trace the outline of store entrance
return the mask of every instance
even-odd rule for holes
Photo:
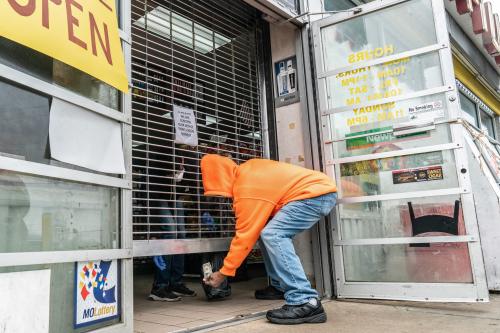
[[[214,254],[193,254],[185,255],[186,267],[182,280],[186,287],[196,292],[196,296],[192,297],[183,296],[180,301],[171,302],[151,301],[149,297],[152,287],[154,276],[153,264],[150,258],[136,259],[134,267],[134,327],[136,331],[155,331],[153,329],[163,332],[170,332],[195,327],[199,329],[203,326],[208,327],[254,317],[270,309],[280,307],[284,301],[278,300],[256,300],[253,291],[267,287],[267,280],[263,263],[255,262],[250,258],[240,269],[235,278],[230,279],[231,296],[220,300],[209,301],[203,289],[200,276],[200,265],[207,256],[218,255]]]
[[[262,108],[259,66],[262,62],[260,42],[260,13],[242,1],[224,0],[183,1],[163,0],[132,0],[132,75],[133,213],[134,254],[135,258],[134,281],[136,328],[158,325],[172,326],[172,330],[205,324],[270,308],[271,302],[257,302],[253,297],[254,290],[267,286],[265,272],[258,250],[254,250],[235,278],[230,281],[232,295],[228,300],[212,304],[207,302],[201,283],[201,266],[204,262],[220,260],[224,255],[234,234],[235,220],[230,201],[225,199],[212,199],[204,196],[199,164],[202,156],[209,153],[224,155],[239,163],[255,157],[264,157],[265,145],[262,122]],[[171,270],[167,278],[182,282],[187,288],[196,292],[196,297],[183,297],[181,301],[171,302],[150,301],[157,262]]]
[[[423,301],[488,301],[488,295],[467,157],[463,148],[462,126],[457,121],[459,109],[444,7],[442,0],[394,0],[371,3],[361,7],[358,14],[340,13],[314,23],[313,28],[325,162],[328,174],[337,181],[339,192],[338,206],[332,232],[337,294],[343,298],[393,299]]]

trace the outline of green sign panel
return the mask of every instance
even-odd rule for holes
[[[409,138],[413,138],[428,134],[425,132],[421,132],[408,134],[396,137],[392,132],[386,132],[392,130],[392,127],[383,127],[365,131],[347,134],[346,137],[350,137],[357,136],[354,138],[346,139],[346,146],[347,150],[361,149],[371,147],[381,143],[389,143],[404,140]]]

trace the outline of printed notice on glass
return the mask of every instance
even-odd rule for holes
[[[74,327],[78,328],[87,326],[101,322],[112,320],[120,317],[120,309],[119,305],[120,287],[119,264],[117,260],[112,260],[108,261],[102,260],[97,261],[81,262],[75,263],[75,288],[74,323]]]
[[[433,167],[418,168],[403,170],[392,171],[393,180],[393,184],[402,184],[418,182],[432,181],[439,180],[443,180],[443,171],[441,166],[431,166]]]
[[[198,146],[198,138],[197,131],[196,120],[193,109],[182,107],[174,104],[173,108],[175,127],[175,143],[184,144],[192,146]]]
[[[408,108],[408,113],[411,120],[420,120],[425,119],[432,120],[444,117],[443,101],[433,101],[435,102],[426,103],[411,107]]]

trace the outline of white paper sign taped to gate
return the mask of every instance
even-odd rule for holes
[[[193,109],[183,107],[175,105],[174,104],[173,109],[176,135],[175,136],[175,143],[191,145],[192,146],[197,146],[198,142],[197,127],[196,120]]]

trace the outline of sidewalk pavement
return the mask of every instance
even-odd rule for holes
[[[461,303],[425,303],[403,302],[373,301],[331,301],[323,303],[328,315],[328,321],[324,324],[308,324],[292,326],[275,325],[268,323],[264,317],[257,320],[216,329],[216,333],[225,333],[236,332],[240,333],[281,332],[297,333],[301,332],[308,333],[332,332],[339,333],[467,333],[500,333],[500,295],[491,295],[490,303],[465,304]]]

